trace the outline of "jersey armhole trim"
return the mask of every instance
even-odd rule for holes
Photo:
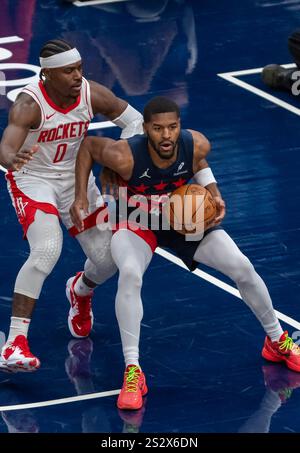
[[[88,108],[88,112],[91,120],[95,117],[94,116],[91,103],[91,94],[90,85],[88,81],[84,78],[82,79],[85,85],[84,92],[86,104]]]
[[[22,93],[24,93],[32,97],[37,104],[40,108],[41,116],[41,121],[39,127],[34,129],[32,128],[30,128],[29,132],[37,132],[41,130],[45,122],[45,114],[41,103],[36,94],[28,88],[24,88],[22,91]]]

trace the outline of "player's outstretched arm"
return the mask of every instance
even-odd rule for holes
[[[82,142],[77,155],[75,167],[75,199],[70,209],[70,215],[73,223],[80,232],[83,228],[83,218],[88,215],[89,202],[87,196],[87,188],[89,176],[93,166],[93,163],[101,160],[101,156],[102,150],[105,144],[105,141],[110,139],[94,137],[87,137]]]
[[[24,150],[20,150],[30,129],[38,127],[41,120],[39,107],[31,97],[25,94],[21,94],[10,109],[8,125],[4,131],[0,145],[0,164],[7,169],[14,171],[20,170],[28,161],[32,159],[32,155],[38,150],[38,145],[34,145],[32,149]]]
[[[143,118],[140,112],[133,108],[130,104],[114,95],[109,89],[95,82],[90,81],[91,91],[91,99],[93,111],[94,114],[100,113],[104,115],[112,121],[118,126],[123,129],[121,135],[121,139],[126,139],[137,134],[143,134]]]
[[[82,142],[77,156],[75,170],[75,200],[70,209],[71,220],[80,232],[83,228],[82,213],[88,215],[88,208],[87,189],[88,179],[94,162],[98,163],[109,168],[119,174],[122,178],[126,179],[130,176],[133,165],[133,161],[131,152],[127,142],[122,140],[117,142],[108,138],[88,137]]]

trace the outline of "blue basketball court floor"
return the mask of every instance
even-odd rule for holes
[[[284,327],[296,341],[300,339],[300,309],[299,298],[300,276],[300,190],[299,99],[284,93],[268,91],[260,79],[261,68],[268,63],[293,64],[287,46],[287,37],[300,23],[300,1],[260,0],[202,0],[108,1],[72,4],[58,0],[0,0],[0,127],[4,130],[10,105],[20,88],[38,76],[38,54],[45,41],[60,37],[77,46],[83,56],[85,76],[104,84],[141,111],[146,101],[157,94],[171,97],[180,105],[183,127],[199,130],[207,136],[213,145],[209,160],[227,204],[227,213],[223,226],[253,263],[269,288],[275,307]],[[51,276],[46,281],[31,324],[29,339],[32,351],[41,359],[41,369],[34,373],[0,374],[0,432],[63,433],[177,433],[300,432],[300,376],[282,366],[265,362],[260,356],[265,334],[257,320],[242,301],[232,282],[210,269],[202,267],[192,274],[174,256],[159,249],[146,275],[143,288],[144,314],[141,336],[141,363],[148,379],[149,393],[140,412],[117,411],[116,400],[124,370],[120,340],[114,309],[117,277],[112,278],[96,291],[94,302],[95,323],[91,338],[77,341],[71,338],[67,325],[68,303],[65,297],[65,281],[83,266],[84,256],[76,241],[65,234],[63,253]],[[0,172],[1,221],[0,226],[0,343],[4,342],[8,331],[14,281],[18,271],[29,253],[8,195],[3,172]],[[97,116],[91,128],[91,134],[117,138],[121,132]]]

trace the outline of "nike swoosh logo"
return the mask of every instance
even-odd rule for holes
[[[57,113],[55,111],[54,113],[50,115],[46,115],[46,120],[48,120]]]

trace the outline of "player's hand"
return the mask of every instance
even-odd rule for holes
[[[225,202],[221,197],[217,196],[213,197],[216,204],[216,215],[213,226],[217,226],[220,225],[220,224],[224,218],[226,213],[226,207]]]
[[[26,164],[32,159],[33,154],[34,154],[38,151],[39,147],[40,146],[36,144],[29,150],[19,150],[13,157],[9,166],[9,169],[13,171],[18,171]]]
[[[87,198],[84,198],[80,199],[75,199],[75,200],[71,206],[70,211],[70,216],[73,223],[77,230],[81,232],[84,228],[84,224],[83,219],[87,216],[89,215],[88,209],[89,207],[89,202]]]
[[[102,193],[104,196],[107,195],[111,195],[116,199],[118,199],[118,175],[112,170],[106,167],[104,167],[101,172],[99,177],[102,188]]]

